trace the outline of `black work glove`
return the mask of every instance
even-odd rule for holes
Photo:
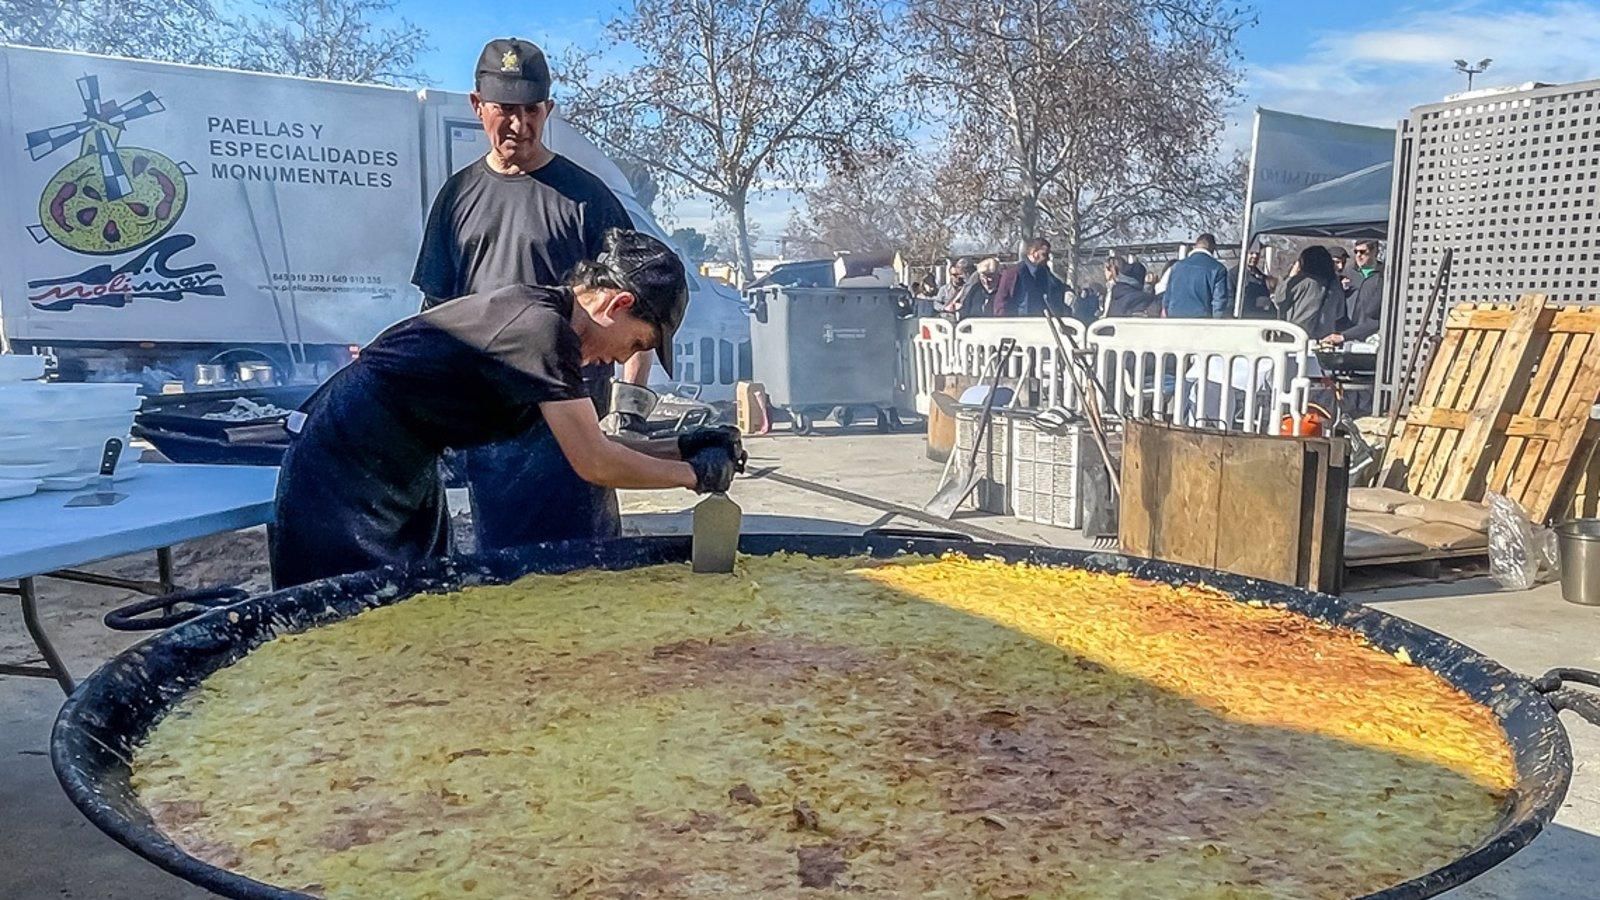
[[[726,447],[710,446],[699,450],[686,460],[694,471],[696,481],[694,489],[696,493],[726,492],[733,480],[735,473],[742,468],[743,460],[732,455]]]
[[[720,447],[726,449],[736,461],[744,455],[740,430],[734,426],[720,426],[708,428],[698,428],[679,436],[677,442],[680,458],[688,460],[700,451],[709,447]]]

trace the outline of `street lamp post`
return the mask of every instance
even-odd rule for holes
[[[1458,59],[1454,60],[1454,70],[1467,76],[1467,91],[1472,90],[1474,77],[1484,72],[1492,64],[1492,59],[1481,59],[1476,65],[1469,64],[1466,60]]]

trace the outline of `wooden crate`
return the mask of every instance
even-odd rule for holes
[[[1430,499],[1481,500],[1487,490],[1501,493],[1519,502],[1534,521],[1542,521],[1565,510],[1599,435],[1589,413],[1600,394],[1600,308],[1550,308],[1542,295],[1527,295],[1515,306],[1461,305],[1450,312],[1441,344],[1406,420],[1406,426],[1387,462],[1381,483]]]
[[[1320,438],[1293,438],[1193,429],[1129,420],[1124,436],[1121,481],[1120,540],[1124,553],[1205,567],[1335,593],[1341,589],[1348,471],[1344,442]]]

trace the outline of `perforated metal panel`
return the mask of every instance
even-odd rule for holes
[[[1472,302],[1510,303],[1523,293],[1540,292],[1559,304],[1591,304],[1600,299],[1600,117],[1600,80],[1479,95],[1416,108],[1398,129],[1393,212],[1380,371],[1379,409],[1386,409],[1396,393],[1417,340],[1428,297],[1446,248],[1455,249],[1446,295],[1430,328],[1436,335],[1445,307]]]

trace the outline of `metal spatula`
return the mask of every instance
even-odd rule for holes
[[[124,444],[120,438],[112,438],[106,441],[101,460],[98,480],[94,489],[75,496],[64,505],[68,507],[103,507],[113,505],[127,498],[127,494],[114,492],[114,475]]]
[[[724,493],[712,493],[694,508],[692,519],[692,571],[696,573],[731,573],[734,567],[742,519],[742,509]]]
[[[976,468],[992,418],[993,405],[1003,371],[1015,347],[1015,339],[1008,337],[1002,339],[993,362],[994,367],[980,416],[972,450],[965,457],[954,447],[941,478],[941,484],[935,494],[924,506],[924,511],[941,518],[952,518],[961,505],[977,486],[980,476]]]

